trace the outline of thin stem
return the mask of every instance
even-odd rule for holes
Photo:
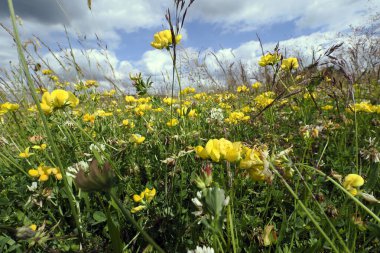
[[[16,44],[20,62],[27,80],[27,85],[38,110],[40,116],[42,120],[44,129],[47,135],[49,143],[52,149],[54,155],[63,177],[64,187],[68,197],[72,215],[73,215],[75,220],[76,226],[78,230],[80,240],[83,241],[82,229],[79,216],[79,211],[75,204],[75,198],[69,185],[68,182],[64,167],[60,159],[60,154],[55,143],[46,118],[44,113],[41,108],[36,92],[34,88],[33,81],[23,52],[16,22],[15,14],[12,0],[8,0],[8,3],[11,19],[14,32],[14,36]]]
[[[298,197],[297,195],[286,181],[282,176],[272,164],[270,164],[270,166],[273,172],[280,178],[282,182],[298,203],[308,217],[312,222],[317,229],[325,239],[330,245],[332,247],[333,251],[339,253],[339,251],[331,240],[324,231],[319,225],[308,209]]]
[[[109,192],[109,193],[111,197],[115,202],[123,214],[136,228],[142,235],[146,241],[152,245],[158,252],[162,253],[166,252],[149,236],[149,234],[145,232],[145,231],[136,221],[132,216],[131,214],[124,206],[121,202],[119,198],[116,196],[114,192],[110,191]]]
[[[370,215],[380,224],[380,218],[374,213],[366,206],[354,196],[349,192],[339,183],[329,176],[328,176],[323,172],[313,167],[302,164],[298,164],[301,166],[303,166],[306,168],[312,169],[319,174],[323,176],[341,190],[346,193],[347,196],[349,197],[357,204],[361,207]]]

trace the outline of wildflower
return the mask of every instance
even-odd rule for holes
[[[146,189],[139,194],[134,194],[132,198],[133,198],[134,202],[138,203],[142,203],[140,205],[131,209],[131,212],[134,213],[138,212],[148,207],[146,206],[152,201],[156,194],[156,189],[154,188],[150,189],[148,188],[144,188]]]
[[[2,104],[0,108],[2,109],[0,110],[10,111],[14,111],[19,109],[19,105],[15,103],[5,102],[7,103]]]
[[[201,246],[197,246],[194,250],[188,250],[187,253],[213,253],[215,252],[213,248],[205,246],[199,247]]]
[[[83,190],[88,192],[95,191],[107,191],[111,188],[113,179],[114,177],[114,173],[109,162],[106,162],[102,168],[100,168],[97,160],[93,159],[89,166],[89,172],[86,174],[84,170],[80,168],[76,175],[74,180],[77,186]]]
[[[177,100],[172,98],[165,97],[163,100],[164,103],[168,105],[171,105],[177,102]]]
[[[97,81],[93,80],[86,80],[84,84],[85,86],[85,87],[89,88],[92,87],[96,87],[98,86]]]
[[[254,100],[255,101],[257,106],[261,108],[265,108],[265,107],[270,105],[274,100],[272,97],[275,95],[274,92],[265,92],[255,97]]]
[[[290,58],[284,59],[282,61],[281,68],[284,70],[291,71],[289,70],[297,69],[299,66],[297,58],[291,57]]]
[[[360,175],[354,174],[348,174],[344,179],[344,180],[342,184],[344,188],[348,191],[354,196],[358,194],[358,189],[356,189],[364,184],[364,180]]]
[[[61,108],[65,106],[76,107],[79,103],[79,99],[72,93],[64,90],[58,89],[56,91],[55,89],[52,93],[46,92],[44,93],[42,97],[41,107],[43,111],[47,114],[51,113],[55,108]]]
[[[273,53],[269,53],[261,57],[260,62],[259,60],[259,65],[262,67],[269,65],[273,65],[280,61],[281,57],[281,55],[276,52],[277,53],[271,54]]]
[[[140,135],[141,134],[132,134],[129,139],[129,141],[137,144],[141,144],[143,141],[144,143],[145,137]]]
[[[207,142],[205,147],[199,146],[195,147],[195,151],[197,155],[203,159],[207,159],[209,158],[215,162],[219,162],[222,158],[230,162],[235,162],[240,159],[242,146],[240,142],[236,142],[232,143],[232,142],[223,138],[219,139],[211,139]]]
[[[127,103],[132,103],[136,102],[136,101],[135,97],[131,96],[127,96],[126,95],[125,100]]]
[[[334,107],[331,105],[324,105],[326,106],[322,106],[321,109],[327,111],[332,110]]]
[[[31,230],[36,231],[37,227],[37,225],[35,224],[31,224],[29,227]]]
[[[237,92],[240,93],[244,93],[249,92],[249,88],[245,85],[242,85],[237,87]]]
[[[254,89],[258,89],[263,85],[259,82],[256,82],[254,83],[250,86]]]
[[[36,150],[42,150],[42,151],[46,149],[47,145],[47,144],[44,143],[40,145],[34,145],[32,148]]]
[[[154,34],[154,40],[155,41],[151,42],[151,46],[157,49],[169,48],[170,45],[172,45],[173,41],[171,30],[164,30]],[[183,36],[179,34],[175,36],[175,43],[178,44],[179,44],[180,41],[182,37]]]
[[[95,121],[96,115],[92,114],[90,114],[86,113],[83,117],[83,121],[85,122],[89,122],[93,124]]]
[[[183,108],[179,108],[178,107],[177,112],[181,117],[186,116],[192,118],[196,117],[197,116],[196,111],[195,109],[191,109],[186,107],[181,107]]]
[[[175,118],[174,118],[170,120],[166,123],[168,125],[166,126],[173,127],[179,124],[179,121]]]
[[[238,112],[233,112],[229,114],[229,117],[225,119],[225,123],[226,122],[230,124],[235,124],[235,125],[239,123],[239,122],[246,121],[250,120],[250,116],[246,115],[242,112],[240,112],[236,111]]]
[[[53,74],[53,71],[49,69],[43,69],[42,72],[43,75],[49,75]]]
[[[144,205],[140,205],[136,207],[134,207],[131,209],[131,213],[136,213],[141,211],[147,207]]]
[[[181,91],[180,94],[182,95],[186,95],[191,93],[195,93],[196,92],[195,88],[191,87],[187,87]]]
[[[23,151],[25,152],[21,152],[19,155],[20,158],[28,158],[35,153],[29,153],[30,147],[28,147]]]

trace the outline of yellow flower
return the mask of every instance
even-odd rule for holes
[[[54,72],[52,70],[48,69],[43,69],[42,72],[43,75],[50,75]]]
[[[20,153],[19,156],[21,158],[29,158],[32,154],[33,156],[33,153],[29,153],[29,151],[30,147],[29,147],[25,149],[25,151]]]
[[[28,172],[28,174],[32,177],[39,177],[40,176],[38,170],[34,169],[30,169]]]
[[[49,176],[45,174],[41,175],[40,174],[39,181],[44,182],[48,180],[49,178]]]
[[[175,126],[179,124],[179,121],[176,119],[174,118],[170,120],[166,123],[167,125],[167,126],[171,127]]]
[[[155,41],[151,42],[151,46],[157,49],[159,49],[168,48],[171,44],[172,46],[173,41],[172,37],[171,30],[164,30],[154,34],[154,40]],[[175,36],[175,42],[177,45],[180,41],[182,37],[183,36],[179,34]]]
[[[135,97],[131,96],[127,96],[126,95],[125,100],[127,103],[132,103],[136,102],[136,101]]]
[[[93,124],[95,120],[96,116],[95,115],[86,113],[83,117],[83,121],[85,122],[89,122]]]
[[[137,194],[134,194],[133,197],[134,202],[138,202],[137,203],[142,201],[143,199],[144,198]]]
[[[31,224],[29,227],[31,230],[36,231],[37,228],[36,224]]]
[[[291,57],[290,58],[284,59],[282,61],[281,67],[283,70],[287,70],[289,71],[293,69],[297,69],[299,66],[297,58]]]
[[[52,112],[54,108],[61,108],[65,106],[76,107],[79,103],[79,99],[72,93],[64,90],[58,89],[51,92],[53,93],[46,92],[43,94],[41,103],[41,107],[44,112],[48,114]]]
[[[271,54],[273,53],[269,53],[261,57],[260,62],[259,60],[259,65],[262,67],[269,65],[273,65],[280,61],[281,57],[281,55],[276,52],[277,53]]]
[[[205,148],[207,153],[211,159],[215,162],[219,162],[220,158],[221,158],[220,149],[220,141],[217,139],[210,139],[206,144]]]
[[[140,205],[131,209],[131,213],[136,213],[140,211],[141,211],[147,207],[144,205]]]
[[[175,99],[170,98],[166,97],[163,99],[163,102],[168,105],[171,105],[177,102],[177,100]]]
[[[250,86],[254,89],[259,89],[262,85],[260,82],[256,82]]]
[[[237,87],[237,91],[238,93],[242,93],[249,92],[249,88],[245,85],[242,85]]]
[[[321,109],[327,111],[332,110],[334,107],[331,105],[324,105],[326,106],[322,106]]]
[[[360,175],[354,174],[350,174],[345,177],[343,182],[342,184],[345,189],[350,192],[353,196],[357,195],[358,191],[357,188],[363,185],[364,184],[364,180]]]
[[[48,145],[44,143],[40,145],[34,145],[32,148],[36,150],[45,150],[47,146]]]
[[[195,150],[196,153],[200,158],[204,159],[208,159],[209,157],[207,152],[205,148],[201,146],[196,146],[194,150]]]
[[[7,111],[14,111],[18,109],[19,109],[19,105],[17,104],[12,103],[8,102],[5,103],[1,105],[1,109]]]
[[[129,139],[130,142],[133,142],[137,144],[141,144],[145,139],[145,137],[140,135],[141,134],[132,134],[130,138]]]
[[[98,85],[96,81],[94,80],[87,80],[85,81],[85,85],[88,89],[89,88],[93,86],[97,87]]]
[[[144,189],[145,197],[148,203],[152,201],[156,194],[156,190],[155,188],[151,188],[153,189],[151,190],[147,188],[145,190]]]

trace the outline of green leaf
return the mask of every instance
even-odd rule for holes
[[[109,211],[110,210],[106,210],[107,222],[108,229],[111,240],[112,252],[118,253],[120,252],[121,253],[123,248],[123,244],[121,240],[120,231],[118,227],[115,224],[113,220]]]
[[[103,212],[99,211],[95,211],[93,215],[93,217],[96,222],[95,224],[102,223],[100,222],[105,222],[107,219],[106,215]]]

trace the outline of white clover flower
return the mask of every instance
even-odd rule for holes
[[[105,145],[103,144],[96,144],[98,145],[94,144],[91,144],[89,147],[90,150],[92,151],[96,150],[98,152],[104,151],[105,149]]]
[[[70,177],[75,178],[77,173],[80,171],[78,170],[88,171],[89,167],[89,166],[88,162],[84,161],[80,161],[80,162],[74,164],[66,169],[66,175]]]
[[[205,246],[199,247],[201,246],[197,246],[195,250],[188,250],[187,253],[213,253],[215,252],[213,248]]]

